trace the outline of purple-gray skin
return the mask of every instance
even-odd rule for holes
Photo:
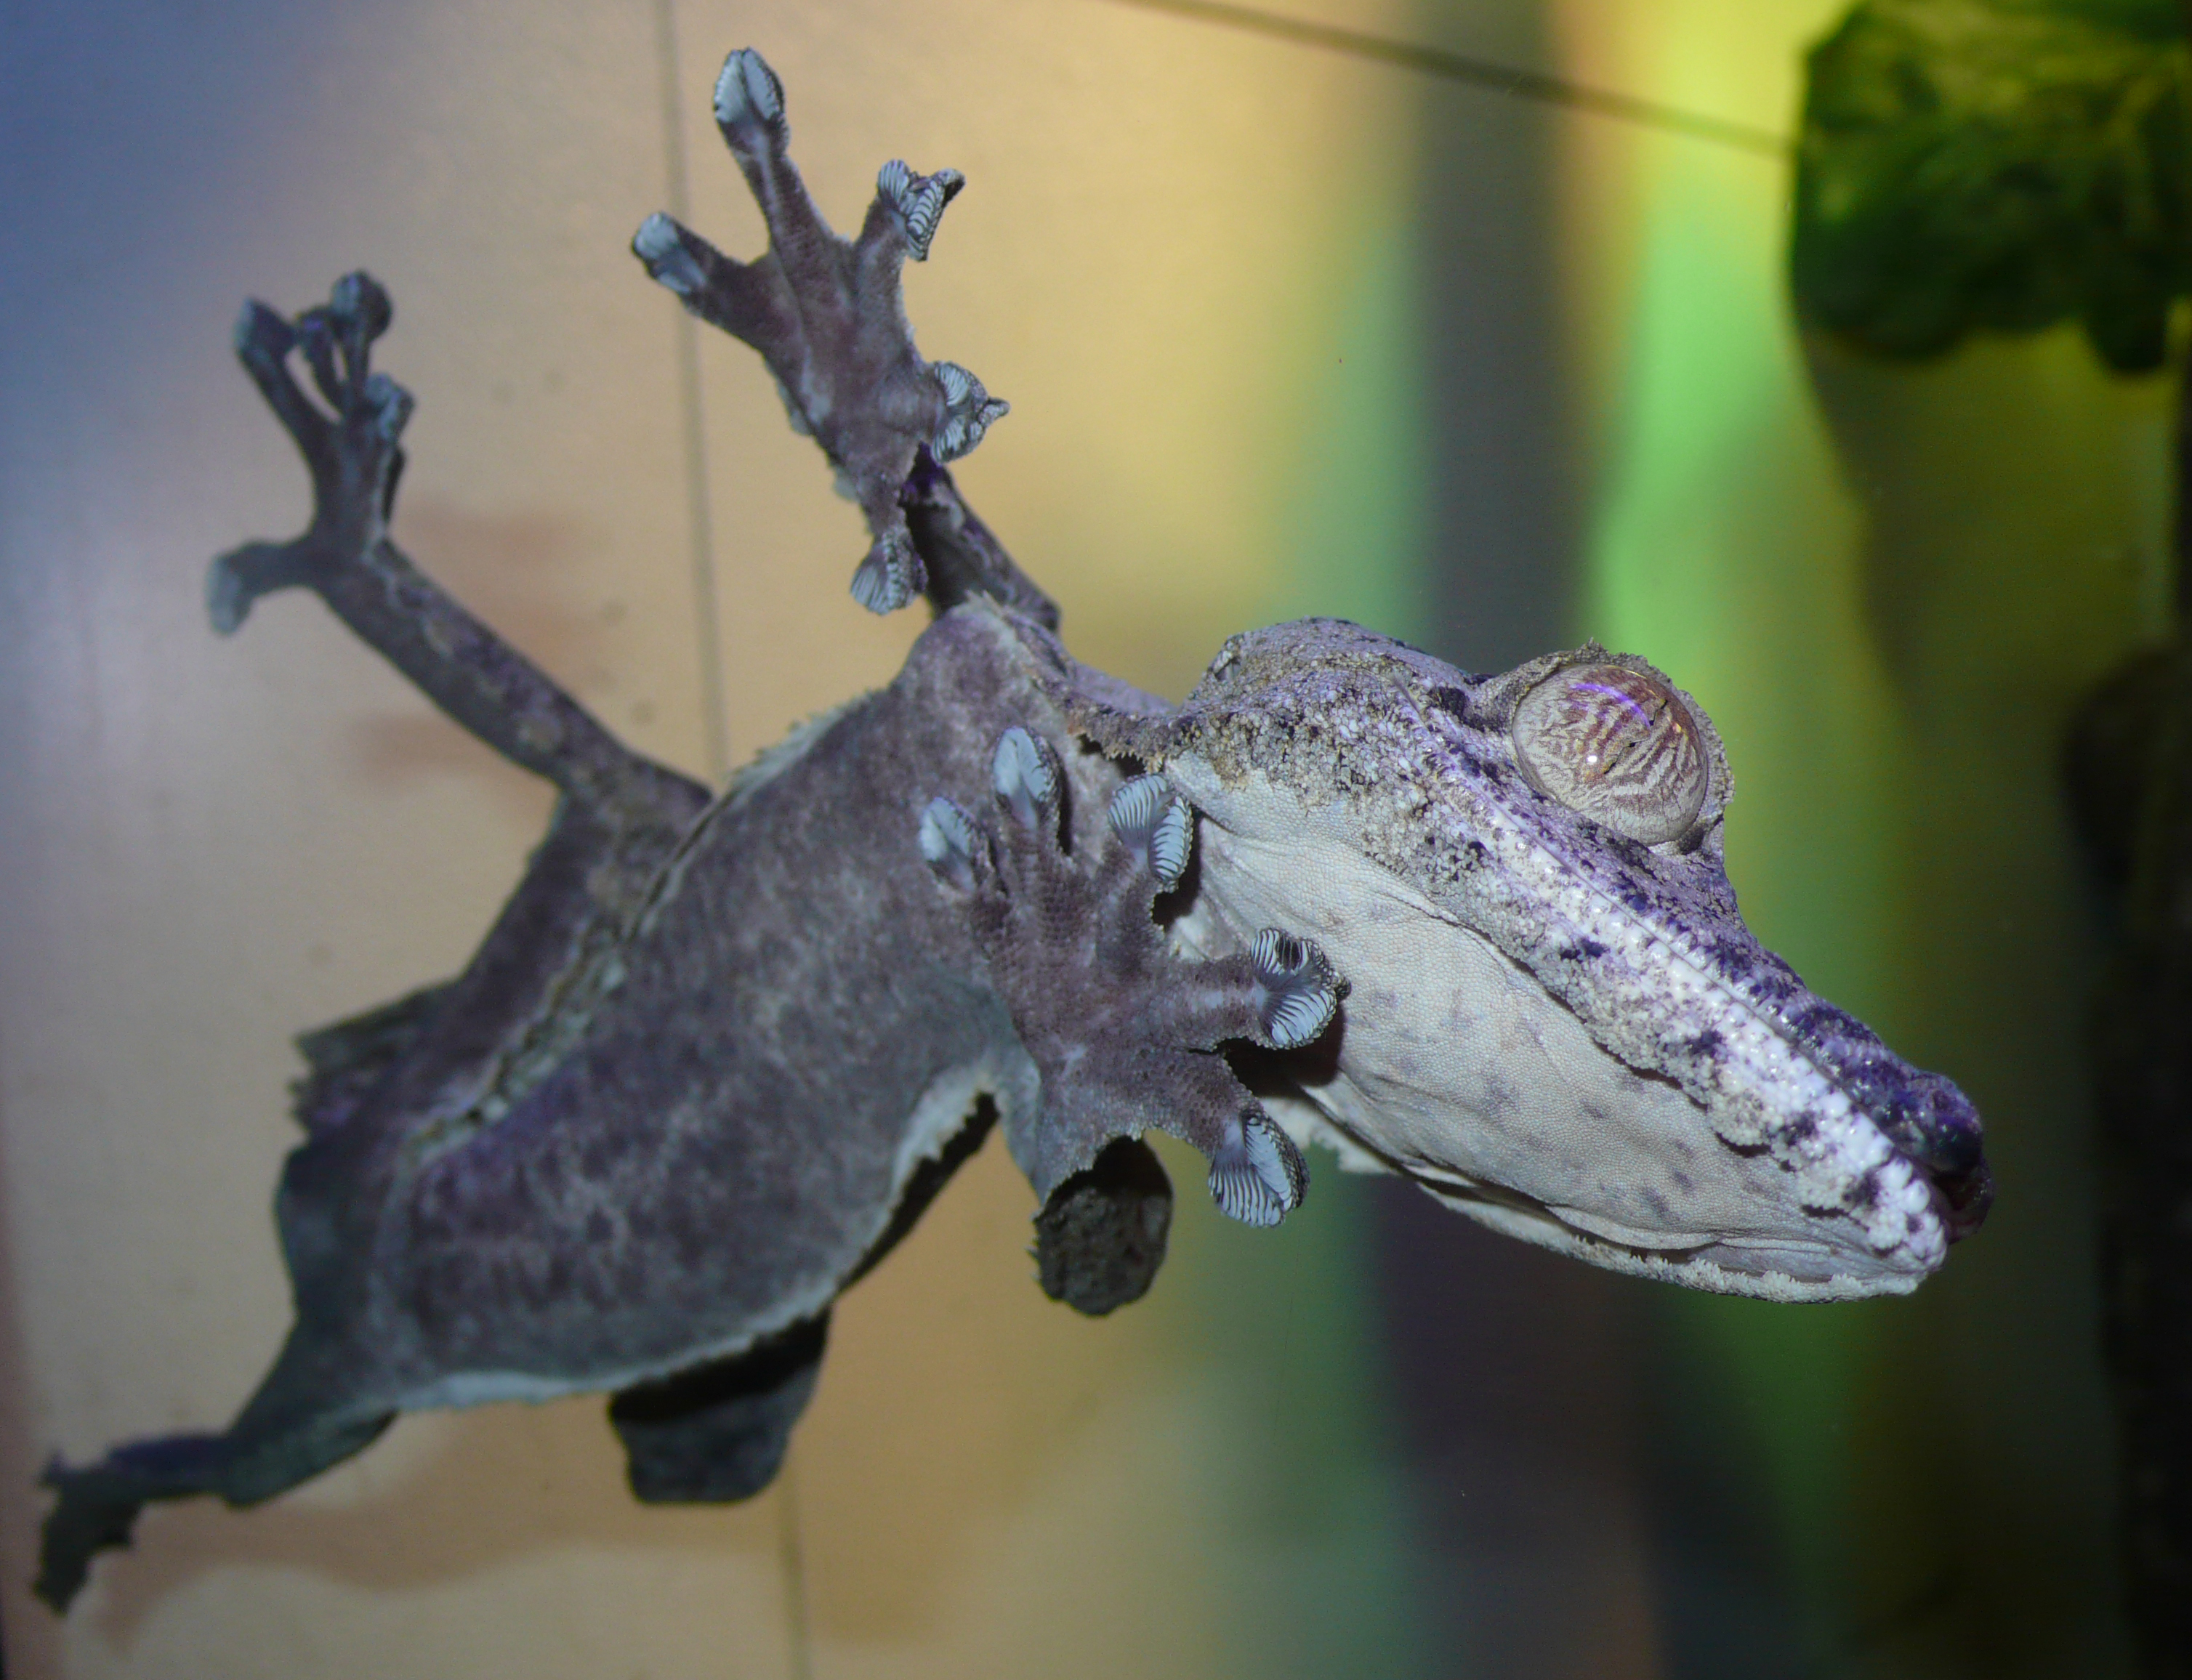
[[[692,311],[751,344],[866,512],[873,539],[853,593],[878,612],[925,593],[938,615],[893,683],[802,728],[738,775],[722,795],[636,755],[405,560],[387,535],[410,398],[368,362],[389,299],[362,274],[294,322],[254,303],[238,323],[238,354],[311,470],[316,514],[304,536],[222,555],[208,582],[215,627],[231,631],[268,590],[306,586],[455,720],[560,790],[552,825],[480,951],[457,978],[300,1038],[300,1122],[277,1202],[297,1321],[274,1368],[227,1431],[129,1443],[81,1468],[54,1464],[38,1592],[64,1609],[147,1501],[208,1494],[253,1505],[362,1449],[401,1410],[605,1390],[642,1500],[736,1501],[768,1484],[816,1379],[831,1301],[892,1245],[993,1125],[1035,1189],[1038,1279],[1053,1296],[1094,1314],[1139,1298],[1164,1256],[1172,1192],[1142,1133],[1167,1130],[1202,1152],[1217,1205],[1251,1225],[1276,1224],[1303,1199],[1303,1142],[1330,1145],[1345,1166],[1406,1174],[1464,1214],[1596,1263],[1716,1290],[1805,1301],[1909,1290],[1982,1219],[1991,1191],[1970,1104],[1814,995],[1744,927],[1721,865],[1727,760],[1704,712],[1643,661],[1590,647],[1476,678],[1351,624],[1314,619],[1236,637],[1179,708],[1076,663],[1056,639],[1057,612],[961,499],[944,465],[1004,411],[968,373],[917,355],[898,298],[902,259],[923,256],[960,177],[887,166],[857,242],[831,234],[789,163],[781,86],[756,54],[739,52],[717,83],[717,120],[768,221],[770,253],[741,265],[659,215],[638,231],[635,253]]]

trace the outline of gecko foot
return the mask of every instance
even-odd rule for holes
[[[968,453],[1009,407],[963,367],[922,358],[905,317],[900,278],[905,259],[926,260],[945,209],[966,183],[953,168],[923,175],[896,159],[882,167],[857,237],[842,238],[822,216],[790,157],[782,84],[760,55],[748,48],[729,54],[714,86],[714,115],[768,228],[768,250],[751,262],[735,260],[665,215],[649,216],[636,233],[631,248],[651,276],[676,295],[689,311],[757,350],[782,395],[794,430],[817,441],[866,520],[872,544],[855,573],[851,593],[869,610],[888,614],[926,592],[941,612],[975,592],[1029,603],[1047,622],[1056,611],[1019,572],[985,527],[970,519],[940,464]]]
[[[1062,806],[1067,778],[1054,748],[1028,730],[1014,726],[1000,736],[990,766],[995,830],[946,798],[930,800],[919,820],[921,855],[947,890],[966,899],[973,935],[1043,1083],[1040,1114],[1007,1124],[1015,1157],[1046,1199],[1093,1164],[1112,1141],[1159,1128],[1184,1138],[1209,1159],[1212,1194],[1223,1211],[1254,1226],[1274,1224],[1300,1201],[1307,1176],[1299,1152],[1234,1075],[1220,1046],[1243,1040],[1286,1051],[1308,1044],[1331,1027],[1342,987],[1316,946],[1281,930],[1265,930],[1250,950],[1202,962],[1179,954],[1151,914],[1156,895],[1180,880],[1192,846],[1192,810],[1159,777],[1142,777],[1121,788],[1109,806],[1111,843],[1071,852]]]

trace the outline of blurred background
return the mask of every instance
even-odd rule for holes
[[[2054,789],[2062,724],[2078,695],[2166,624],[2170,398],[2162,379],[2108,375],[2072,327],[1889,366],[1798,331],[1784,271],[1801,58],[1841,0],[1266,0],[1292,33],[1184,0],[699,0],[9,3],[0,9],[0,1619],[11,1676],[816,1677],[2109,1677],[2130,1672],[2112,1563],[2110,1433],[2098,1354],[2083,1038],[2095,939]],[[734,1510],[641,1510],[595,1398],[407,1418],[369,1454],[262,1511],[156,1509],[64,1625],[27,1597],[45,1456],[226,1420],[264,1370],[288,1319],[268,1200],[290,1130],[291,1035],[455,970],[543,828],[546,792],[444,722],[306,596],[271,600],[231,642],[207,629],[200,583],[214,551],[302,523],[305,478],[228,351],[228,324],[247,294],[294,311],[365,265],[397,299],[381,363],[419,396],[397,532],[412,554],[642,749],[715,779],[802,717],[891,675],[921,615],[871,620],[844,594],[865,534],[746,350],[688,324],[624,249],[656,208],[749,256],[762,232],[707,116],[716,66],[751,43],[784,78],[799,162],[828,214],[853,225],[885,158],[969,176],[907,299],[924,353],[966,363],[1014,407],[959,474],[970,500],[1061,604],[1080,658],[1177,697],[1230,631],[1308,612],[1350,617],[1481,671],[1590,636],[1650,658],[1706,705],[1736,767],[1728,863],[1752,925],[1816,986],[1978,1101],[2001,1189],[1989,1227],[1914,1299],[1801,1309],[1685,1295],[1499,1241],[1397,1183],[1344,1177],[1319,1155],[1308,1206],[1274,1233],[1224,1222],[1182,1158],[1173,1256],[1150,1300],[1093,1324],[1043,1299],[1026,1256],[1032,1197],[993,1143],[839,1312],[819,1392],[777,1487]],[[1425,49],[1380,58],[1331,29]]]

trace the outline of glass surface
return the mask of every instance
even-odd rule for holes
[[[1788,159],[1737,131],[1790,132],[1803,48],[1841,9],[1825,0],[1289,0],[1288,16],[1431,46],[1715,120],[1715,135],[1502,92],[1205,17],[1110,0],[300,5],[242,0],[214,9],[110,3],[0,10],[0,1612],[11,1675],[859,1677],[2104,1677],[2129,1671],[2115,1592],[2081,1036],[2096,943],[2056,790],[2058,743],[2075,698],[2165,623],[2166,382],[2108,377],[2071,329],[1891,368],[1800,336],[1786,301]],[[1753,927],[1814,984],[1978,1102],[2001,1189],[1991,1222],[1915,1299],[1807,1308],[1710,1298],[1601,1273],[1488,1235],[1397,1182],[1345,1177],[1319,1155],[1308,1204],[1276,1233],[1227,1224],[1179,1150],[1173,1254],[1149,1301],[1093,1324],[1042,1298],[1026,1255],[1031,1195],[993,1142],[838,1313],[819,1391],[778,1486],[744,1507],[664,1512],[633,1505],[597,1398],[408,1417],[373,1450],[266,1509],[157,1508],[64,1624],[28,1598],[40,1464],[135,1435],[222,1424],[268,1364],[288,1315],[267,1204],[290,1127],[291,1034],[444,976],[464,960],[545,823],[547,792],[449,726],[305,597],[268,601],[231,641],[205,627],[204,561],[301,521],[305,481],[229,354],[228,324],[247,295],[294,310],[363,264],[396,295],[380,362],[419,396],[397,532],[414,556],[642,750],[715,779],[808,715],[890,676],[922,615],[870,619],[843,593],[865,535],[745,348],[689,327],[625,249],[655,208],[748,255],[761,229],[705,99],[727,48],[763,50],[786,83],[799,166],[842,227],[891,157],[970,179],[906,295],[923,351],[968,365],[1014,407],[959,473],[971,503],[1061,604],[1079,658],[1177,697],[1230,632],[1308,612],[1350,617],[1482,671],[1590,636],[1652,658],[1704,704],[1735,766],[1728,864]]]

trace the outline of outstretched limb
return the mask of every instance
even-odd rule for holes
[[[302,454],[312,480],[315,508],[308,530],[288,543],[251,543],[218,557],[208,575],[208,607],[217,630],[233,632],[261,595],[297,585],[315,590],[351,630],[393,663],[441,709],[490,746],[606,817],[614,830],[650,819],[682,826],[705,800],[706,791],[625,748],[572,697],[416,568],[388,538],[389,524],[404,457],[398,440],[413,409],[409,393],[370,366],[370,347],[393,318],[387,293],[362,271],[338,281],[328,304],[288,320],[258,301],[247,305],[235,330],[237,356]],[[324,406],[315,402],[294,374],[292,356],[301,359]]]
[[[714,88],[715,118],[768,223],[770,248],[751,265],[734,260],[665,214],[650,215],[634,237],[633,250],[652,276],[680,297],[690,312],[756,349],[775,378],[794,430],[813,436],[863,509],[873,539],[852,581],[853,596],[875,612],[891,612],[925,591],[939,612],[974,593],[990,595],[1054,629],[1058,612],[965,505],[943,464],[970,452],[1008,407],[956,363],[925,363],[915,347],[899,287],[905,259],[925,260],[944,208],[965,183],[956,169],[922,176],[898,160],[884,165],[859,236],[849,242],[831,231],[790,159],[782,84],[756,52],[741,48],[728,58]]]
[[[1068,855],[1059,807],[1065,780],[1053,749],[1024,729],[1005,731],[994,754],[993,785],[1001,817],[993,832],[945,799],[932,800],[921,817],[920,846],[944,889],[964,897],[976,941],[1042,1079],[1042,1113],[1013,1139],[1015,1155],[1046,1201],[1097,1163],[1109,1142],[1155,1128],[1179,1135],[1209,1159],[1211,1192],[1222,1210],[1251,1225],[1273,1225],[1300,1202],[1307,1178],[1299,1152],[1232,1073],[1220,1046],[1242,1040],[1284,1051],[1309,1045],[1332,1025],[1341,988],[1316,948],[1275,928],[1264,931],[1250,951],[1204,962],[1177,956],[1151,915],[1155,897],[1179,882],[1191,846],[1192,813],[1159,777],[1142,777],[1121,788],[1110,806],[1110,841],[1095,860]]]

